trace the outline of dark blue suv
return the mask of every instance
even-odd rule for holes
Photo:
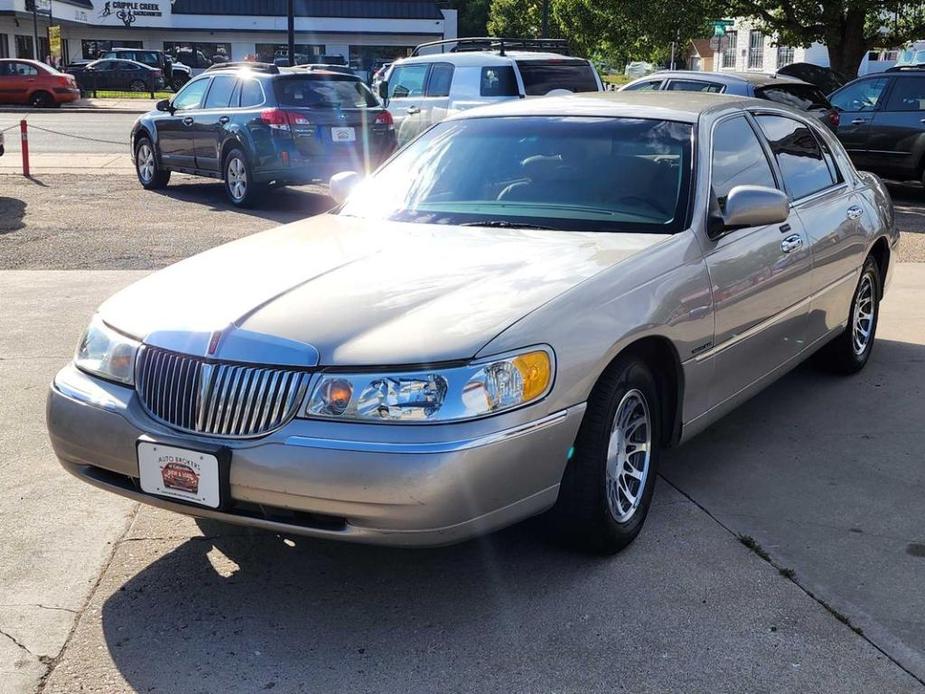
[[[172,171],[223,179],[229,200],[236,206],[253,205],[267,187],[325,181],[336,172],[348,170],[364,172],[375,168],[395,150],[396,138],[392,117],[362,80],[352,75],[305,68],[284,68],[260,63],[227,63],[215,66],[186,84],[172,99],[159,102],[156,110],[140,117],[132,128],[131,143],[138,179],[146,190],[166,187]]]

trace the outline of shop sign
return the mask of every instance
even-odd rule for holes
[[[145,18],[160,18],[164,15],[160,2],[140,2],[125,0],[106,0],[97,16],[103,20],[113,17],[122,22],[127,27],[131,27],[137,20]]]

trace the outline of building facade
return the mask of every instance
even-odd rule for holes
[[[36,57],[43,60],[48,56],[47,27],[54,24],[61,27],[63,62],[92,59],[100,53],[118,46],[183,52],[209,62],[252,59],[271,60],[287,52],[287,0],[0,0],[0,57]],[[321,62],[337,55],[359,70],[367,70],[379,63],[402,56],[419,43],[458,36],[456,10],[445,10],[432,0],[295,0],[296,59],[302,62]],[[35,1],[39,10],[36,33],[32,5]]]

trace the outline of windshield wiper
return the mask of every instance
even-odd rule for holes
[[[460,226],[469,227],[482,227],[499,228],[522,229],[549,230],[553,230],[555,228],[518,222],[514,222],[502,220],[482,220],[480,221],[462,223]]]

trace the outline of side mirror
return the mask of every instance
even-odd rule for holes
[[[361,180],[361,176],[355,171],[343,171],[332,176],[329,182],[329,193],[338,205],[343,204],[347,199],[352,191]]]
[[[726,198],[725,209],[721,217],[721,224],[714,218],[711,222],[709,231],[711,238],[717,238],[726,232],[740,228],[762,226],[785,222],[790,215],[790,206],[788,196],[780,190],[763,186],[741,185],[732,188]]]
[[[167,112],[172,114],[174,111],[170,101],[168,99],[164,99],[157,102],[155,106],[156,110],[163,112]]]
[[[378,85],[378,94],[381,99],[386,102],[388,101],[388,89],[389,85],[387,80],[382,80]]]

